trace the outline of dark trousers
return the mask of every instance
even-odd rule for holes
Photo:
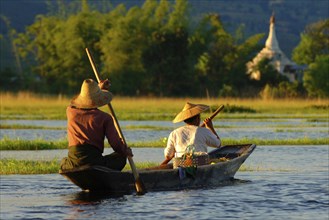
[[[118,153],[114,152],[108,155],[104,156],[102,154],[97,148],[91,145],[85,144],[86,145],[70,146],[69,148],[68,157],[63,158],[60,165],[62,170],[66,170],[71,169],[85,165],[99,165],[107,167],[111,169],[118,170],[120,171],[125,167],[126,163],[126,157]]]

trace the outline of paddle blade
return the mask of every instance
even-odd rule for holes
[[[140,179],[139,176],[135,181],[135,186],[137,194],[138,195],[143,195],[147,192],[146,191],[145,187],[143,183]]]
[[[138,172],[135,165],[133,160],[132,157],[128,156],[128,159],[130,166],[132,170],[133,175],[135,179],[135,185],[136,191],[138,195],[142,195],[145,194],[146,190],[144,189],[146,189],[144,185],[142,180],[141,180]]]

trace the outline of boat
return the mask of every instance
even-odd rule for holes
[[[241,144],[239,145],[228,145],[215,149],[208,153],[210,163],[205,165],[193,166],[192,173],[190,167],[182,167],[174,168],[172,163],[165,165],[144,169],[138,169],[139,176],[144,185],[146,192],[159,191],[167,191],[199,188],[208,187],[215,187],[224,183],[222,182],[233,180],[236,173],[240,167],[244,162],[256,148],[256,144]],[[131,171],[118,171],[110,169],[106,167],[95,165],[86,165],[80,167],[68,170],[61,170],[58,172],[83,190],[92,192],[103,191],[111,193],[115,193],[130,194],[136,192],[134,176]]]

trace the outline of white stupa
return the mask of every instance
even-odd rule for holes
[[[247,70],[250,75],[252,79],[260,80],[262,74],[254,68],[262,59],[267,58],[271,60],[271,63],[279,73],[287,77],[291,82],[295,81],[297,77],[295,68],[297,65],[293,62],[289,60],[286,56],[281,50],[278,43],[276,36],[275,27],[275,18],[274,13],[270,19],[270,25],[269,34],[264,47],[257,55],[253,60],[247,63]]]

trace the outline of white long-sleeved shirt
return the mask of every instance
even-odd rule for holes
[[[187,125],[180,127],[171,132],[168,139],[166,148],[164,150],[164,157],[174,157],[176,152],[176,157],[179,157],[183,155],[187,146],[194,145],[195,151],[198,152],[207,152],[207,146],[214,147],[220,147],[221,143],[220,139],[208,129],[204,127],[200,127],[192,125]]]

